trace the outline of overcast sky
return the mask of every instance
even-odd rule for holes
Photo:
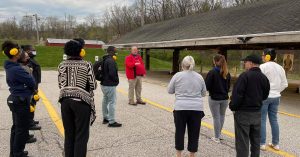
[[[87,16],[91,14],[100,15],[108,8],[114,4],[121,5],[128,5],[132,4],[135,0],[0,0],[0,22],[8,18],[13,18],[14,16],[17,20],[21,19],[25,14],[29,15],[38,14],[40,17],[55,16],[63,18],[65,14],[70,15],[76,16],[77,21],[81,21]]]

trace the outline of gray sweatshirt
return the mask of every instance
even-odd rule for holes
[[[169,84],[168,89],[168,93],[170,94],[174,94],[175,92],[175,99],[176,97],[175,103],[174,110],[190,110],[203,111],[203,98],[206,94],[206,89],[205,82],[202,76],[199,74],[193,71],[183,71],[175,74],[172,78]]]

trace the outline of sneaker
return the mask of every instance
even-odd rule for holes
[[[24,155],[28,155],[28,151],[23,151]]]
[[[111,124],[108,124],[108,127],[121,127],[123,125],[117,122],[115,122]]]
[[[23,155],[22,153],[21,157],[30,157],[28,155],[28,151],[23,151]]]
[[[220,139],[213,137],[212,136],[211,140],[217,143],[220,143]]]
[[[41,126],[35,125],[34,125],[30,127],[29,130],[41,130]]]
[[[33,138],[35,136],[33,134],[29,134],[28,139]]]
[[[137,106],[137,103],[128,103],[128,104],[133,106]]]
[[[34,137],[30,138],[25,142],[28,143],[33,143],[37,141],[38,140]]]
[[[275,145],[271,143],[269,143],[269,146],[274,149],[278,151],[279,150],[280,150],[278,143],[277,145]]]
[[[260,145],[260,150],[265,151],[266,151],[266,145],[264,144],[265,145]]]
[[[225,139],[223,137],[221,134],[219,138],[220,141]]]
[[[102,124],[106,124],[110,122],[106,119],[103,119],[103,120]]]
[[[21,157],[28,157],[28,151],[23,151],[23,154],[22,152]],[[12,153],[10,153],[9,157],[14,157]]]
[[[138,104],[145,105],[147,103],[141,100],[137,100],[136,104],[137,103]]]

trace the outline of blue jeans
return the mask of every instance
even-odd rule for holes
[[[279,127],[278,123],[277,118],[278,107],[280,102],[280,97],[276,97],[278,98],[269,98],[264,101],[263,100],[263,105],[261,109],[261,140],[260,144],[262,145],[266,144],[266,121],[267,115],[268,113],[269,121],[271,126],[272,138],[272,144],[277,145],[279,142]]]
[[[114,123],[115,121],[115,114],[116,96],[116,86],[101,86],[101,89],[103,93],[102,108],[103,118],[108,120],[110,124]]]

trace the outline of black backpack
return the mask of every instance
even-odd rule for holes
[[[93,65],[93,69],[95,77],[96,80],[101,81],[103,80],[103,71],[104,61],[105,60],[101,59],[100,60],[95,62]]]

